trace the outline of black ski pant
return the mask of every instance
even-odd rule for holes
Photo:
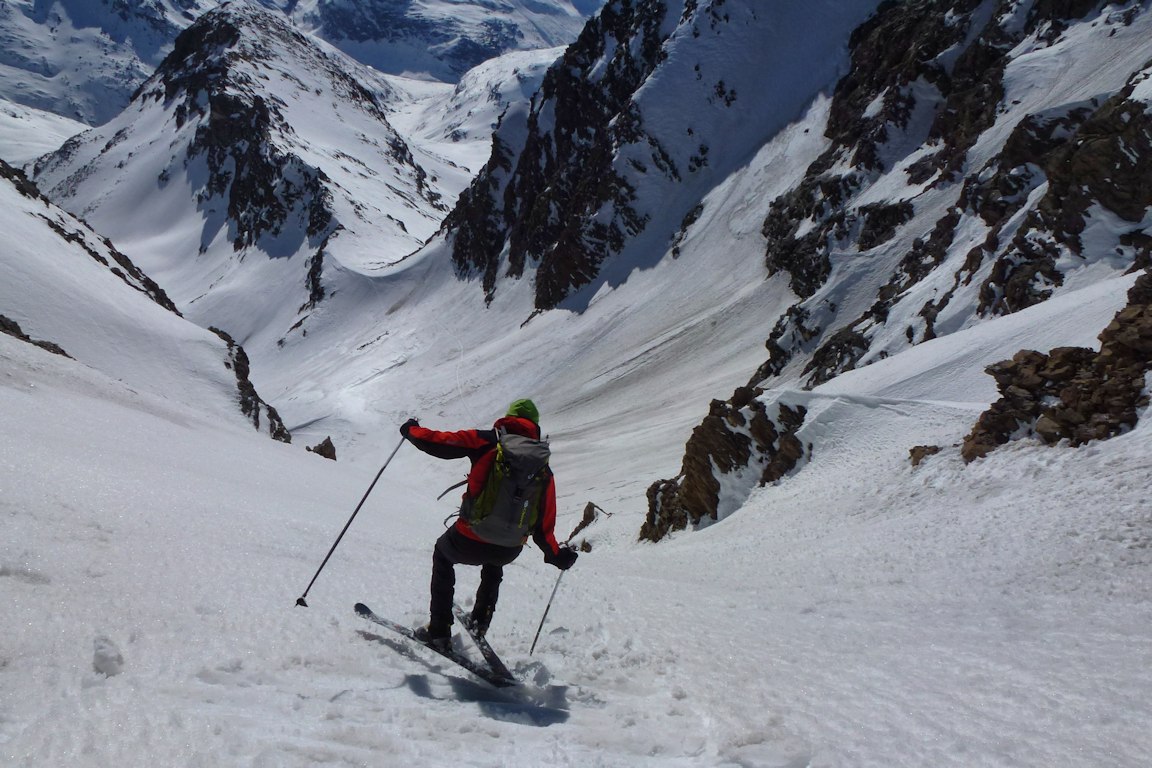
[[[454,565],[459,564],[481,567],[481,577],[472,614],[476,619],[482,631],[486,630],[497,603],[504,566],[515,560],[522,550],[520,546],[508,547],[477,541],[464,535],[452,526],[437,541],[434,549],[431,583],[430,618],[429,631],[432,637],[449,635],[453,620],[452,607],[454,598],[455,578]]]

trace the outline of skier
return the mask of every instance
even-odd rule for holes
[[[504,566],[515,560],[530,535],[544,554],[544,561],[566,571],[578,559],[575,550],[558,545],[554,532],[556,509],[554,478],[548,466],[548,444],[540,440],[539,413],[531,399],[517,399],[490,430],[437,431],[420,426],[418,419],[409,419],[400,427],[401,435],[422,451],[441,459],[469,458],[472,464],[457,521],[436,542],[433,555],[429,625],[416,630],[417,639],[443,650],[450,648],[456,563],[481,567],[481,576],[469,622],[471,632],[482,638],[487,632],[496,606]]]

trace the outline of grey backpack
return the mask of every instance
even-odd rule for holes
[[[539,519],[551,473],[549,467],[550,449],[547,440],[538,440],[501,430],[498,434],[498,444],[493,450],[495,454],[480,492],[474,497],[466,494],[460,510],[460,516],[477,536],[487,542],[503,546],[518,546],[524,544]]]

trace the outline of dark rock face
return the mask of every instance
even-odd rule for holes
[[[519,278],[530,264],[536,264],[536,308],[554,308],[570,293],[594,280],[604,259],[621,249],[626,238],[642,231],[647,220],[633,208],[635,189],[612,165],[620,145],[648,140],[639,114],[630,98],[662,59],[662,26],[667,9],[659,0],[612,0],[589,22],[580,36],[546,76],[524,124],[501,125],[494,136],[492,157],[444,222],[452,238],[453,260],[462,275],[480,275],[487,299],[491,301],[502,266],[501,255],[507,245],[506,276]],[[664,173],[677,173],[658,145],[652,146],[653,163]],[[593,72],[610,45],[614,53],[604,72]],[[514,144],[510,137],[527,129],[527,139]]]
[[[1083,108],[1069,118],[1077,130],[1064,141],[1054,142],[1041,161],[1050,188],[1003,254],[996,260],[992,274],[982,287],[981,311],[1003,315],[1036,304],[1051,295],[1052,287],[1061,285],[1064,279],[1056,264],[1064,251],[1083,256],[1082,234],[1090,217],[1089,209],[1096,204],[1138,227],[1152,201],[1152,120],[1145,103],[1130,99],[1135,86],[1147,76],[1147,70],[1135,74],[1124,89],[1093,111]]]
[[[250,419],[257,430],[261,430],[261,415],[266,416],[268,423],[268,434],[272,439],[287,443],[291,443],[291,435],[283,423],[275,408],[263,401],[249,378],[250,370],[249,359],[243,348],[227,333],[217,328],[208,328],[228,344],[229,359],[223,363],[236,374],[239,405],[242,413]]]
[[[967,152],[983,130],[991,125],[1002,88],[1003,57],[1010,46],[997,27],[976,28],[983,20],[980,1],[931,0],[912,3],[882,3],[873,18],[856,30],[851,39],[851,70],[836,86],[825,133],[832,145],[811,165],[799,186],[772,202],[762,230],[767,242],[765,262],[769,275],[788,274],[789,286],[802,301],[792,318],[809,315],[801,306],[824,286],[832,272],[832,252],[852,250],[865,252],[887,243],[916,212],[908,199],[854,206],[854,197],[897,159],[887,147],[899,136],[911,146],[925,141],[939,148],[909,169],[912,183],[947,183],[962,166]],[[886,319],[888,309],[900,294],[944,258],[956,220],[941,223],[931,238],[920,241],[869,312],[845,326],[815,354],[821,359],[807,364],[808,386],[815,386],[855,366],[871,345],[862,330]],[[752,380],[753,385],[778,372],[824,330],[810,326],[795,333],[778,325],[768,346],[773,355]],[[935,115],[927,135],[911,135],[924,120],[913,120],[919,111]],[[783,346],[778,340],[789,338],[795,343]],[[908,42],[892,46],[892,39]]]
[[[814,352],[802,374],[809,377],[807,381],[808,386],[813,387],[830,380],[841,372],[855,368],[858,361],[869,348],[869,343],[866,337],[851,327],[846,327],[836,332]]]
[[[1012,313],[1047,299],[1065,278],[1056,263],[1067,253],[1081,254],[1080,236],[1095,204],[1136,225],[1148,205],[1152,132],[1144,104],[1129,97],[1145,73],[1136,73],[1127,87],[1107,101],[1063,105],[1023,118],[993,161],[969,174],[967,152],[995,121],[1003,93],[1001,78],[1013,47],[1030,34],[1050,43],[1058,40],[1070,23],[1101,6],[1090,2],[1037,2],[1026,14],[1003,3],[930,1],[886,4],[852,36],[852,69],[836,88],[826,134],[833,143],[796,188],[774,201],[764,225],[768,274],[786,273],[801,303],[778,324],[767,344],[772,355],[750,383],[757,386],[781,371],[796,354],[813,354],[804,371],[810,388],[858,365],[871,352],[872,338],[910,289],[942,265],[966,216],[979,216],[991,229],[984,243],[970,250],[950,289],[940,291],[919,309],[924,329],[906,328],[909,344],[936,338],[937,318],[960,291],[980,276],[978,313],[984,315]],[[831,253],[871,249],[891,238],[916,213],[909,200],[853,208],[852,199],[884,166],[894,132],[905,130],[914,111],[928,109],[934,115],[923,146],[934,149],[908,168],[909,182],[945,189],[966,174],[956,203],[926,236],[918,237],[867,312],[835,330],[828,312],[812,313],[808,308],[833,271]],[[1034,190],[1047,181],[1048,192],[1022,223],[1011,223]],[[1131,24],[1132,14],[1112,14],[1107,24]],[[1131,240],[1136,258],[1147,251],[1135,235]],[[923,102],[927,84],[936,90],[935,103]],[[892,39],[910,40],[907,46],[890,46]],[[805,328],[788,328],[803,317]]]
[[[1143,230],[1152,201],[1152,129],[1145,97],[1133,94],[1150,70],[1145,66],[1118,92],[1077,103],[1057,103],[1019,119],[999,148],[982,141],[1014,104],[1005,104],[1003,75],[1025,40],[1037,49],[1061,43],[1071,25],[1097,11],[1090,27],[1102,42],[1148,10],[1140,5],[1110,11],[1103,3],[1075,0],[1023,4],[997,0],[919,0],[884,3],[850,38],[851,69],[835,88],[825,131],[829,144],[798,183],[771,203],[762,227],[767,274],[783,277],[799,300],[778,319],[767,341],[768,358],[749,380],[749,387],[766,387],[773,377],[795,377],[807,389],[900,349],[961,327],[971,306],[978,317],[1012,313],[1047,299],[1080,264],[1107,258],[1113,267],[1130,258],[1134,270],[1152,267],[1152,238]],[[1119,352],[1118,342],[1106,342],[1102,353],[1057,349],[1037,360],[1029,353],[993,368],[1006,398],[987,413],[965,446],[965,457],[980,455],[1025,426],[1046,440],[1068,439],[1076,444],[1125,430],[1141,407],[1139,353]],[[718,468],[729,455],[739,471],[745,452],[738,437],[722,451],[715,408],[688,446],[681,477],[656,483],[649,490],[648,532],[690,525],[715,509],[708,479],[699,467],[712,463],[703,436],[710,433]],[[838,265],[877,254],[896,265],[870,304],[837,279]],[[1087,251],[1082,233],[1103,215],[1131,224],[1131,230],[1117,232],[1115,254]],[[906,176],[908,199],[857,202],[876,180],[895,181]],[[1124,350],[1141,348],[1139,311],[1129,307],[1109,335],[1125,337]],[[845,293],[866,310],[852,318],[836,318]],[[971,167],[971,151],[979,141],[992,157],[980,167]],[[927,225],[919,207],[924,199],[943,212]],[[938,449],[920,445],[911,456],[918,463]],[[957,243],[982,233],[961,252]],[[908,243],[902,256],[891,243]],[[895,317],[907,326],[890,330]]]
[[[1067,440],[1074,446],[1112,437],[1132,428],[1149,403],[1145,377],[1152,368],[1152,273],[1145,272],[1128,293],[1129,302],[1100,335],[1101,351],[1067,346],[1046,353],[1023,349],[1010,360],[991,365],[986,371],[995,378],[1002,397],[983,413],[962,446],[962,455],[967,462],[982,457],[1022,432],[1037,436],[1048,445]]]
[[[210,174],[202,198],[225,197],[235,250],[253,245],[265,234],[277,235],[291,223],[298,223],[310,238],[321,239],[331,231],[333,220],[323,172],[280,150],[273,137],[293,133],[277,105],[264,96],[256,83],[236,65],[248,57],[260,57],[263,52],[257,44],[249,52],[240,48],[245,26],[257,28],[262,36],[283,41],[300,50],[308,50],[313,45],[285,22],[268,13],[237,15],[219,10],[207,14],[178,36],[172,52],[163,60],[154,77],[134,98],[156,99],[175,106],[177,128],[194,119],[197,125],[194,139],[186,149],[187,159],[204,157]],[[345,75],[355,93],[384,116],[374,97]]]
[[[793,191],[773,202],[762,231],[767,239],[766,264],[769,274],[788,273],[790,287],[802,300],[813,296],[831,273],[830,251],[854,243],[863,252],[886,242],[915,212],[909,201],[853,208],[852,197],[886,168],[885,145],[911,128],[916,110],[933,110],[936,116],[928,135],[918,138],[937,144],[941,149],[917,165],[914,174],[922,182],[952,171],[992,118],[991,113],[999,99],[1003,51],[987,42],[987,33],[969,40],[981,2],[941,0],[911,3],[884,2],[873,17],[851,36],[851,71],[837,84],[825,134],[833,144],[808,170],[805,180]],[[923,97],[926,85],[935,90],[936,103],[918,103]],[[958,47],[964,52],[953,62],[951,54]],[[908,42],[893,46],[893,39]],[[806,222],[804,235],[797,233]]]
[[[788,308],[778,321],[765,345],[769,352],[769,359],[760,366],[748,384],[752,388],[772,376],[778,376],[793,357],[796,351],[802,348],[819,335],[822,329],[818,325],[810,324],[810,315],[808,310],[799,303]]]
[[[795,433],[803,424],[807,410],[781,405],[776,419],[770,418],[764,405],[756,397],[761,393],[750,388],[740,388],[729,401],[713,400],[708,416],[694,430],[687,443],[680,475],[674,479],[656,481],[647,490],[649,510],[639,538],[656,542],[671,532],[699,524],[706,519],[717,519],[721,484],[716,474],[728,475],[755,464],[762,467],[758,481],[761,485],[777,481],[791,471],[806,453]]]
[[[13,337],[19,340],[39,347],[49,352],[66,357],[71,358],[64,349],[54,342],[33,339],[23,332],[21,328],[17,322],[1,314],[0,315],[0,332]]]
[[[906,128],[918,102],[910,86],[920,79],[956,101],[937,112],[938,117],[931,135],[957,145],[961,135],[947,128],[957,122],[956,116],[964,111],[962,93],[971,86],[969,72],[983,72],[982,88],[998,89],[1001,73],[988,67],[987,56],[979,55],[984,46],[981,38],[968,41],[970,30],[981,4],[980,0],[934,0],[913,3],[883,2],[872,19],[859,27],[850,40],[852,51],[851,71],[838,83],[826,134],[834,142],[833,151],[849,150],[853,167],[875,170],[883,166],[880,147],[889,141],[893,128]],[[942,55],[956,47],[963,47],[961,57],[951,67]],[[883,106],[878,110],[868,110],[879,99]]]
[[[971,250],[964,265],[954,276],[951,288],[922,307],[919,313],[925,324],[922,341],[936,338],[935,320],[963,286],[969,285],[985,262],[997,260],[980,287],[979,314],[1007,314],[1043,300],[1052,292],[1034,292],[1034,283],[1041,278],[1048,286],[1061,284],[1063,278],[1054,268],[1055,259],[1033,259],[1028,269],[1018,268],[1022,260],[1004,247],[1004,229],[1012,217],[1024,207],[1029,195],[1047,179],[1043,170],[1050,157],[1069,142],[1092,111],[1091,105],[1061,107],[1027,116],[1017,124],[998,155],[981,171],[966,179],[955,207],[937,223],[935,231],[927,241],[917,240],[894,279],[886,297],[895,299],[942,262],[964,215],[977,215],[991,228],[983,244]],[[1037,246],[1027,234],[1019,230],[1013,241],[1017,250],[1035,253]],[[910,329],[909,342],[918,341]]]

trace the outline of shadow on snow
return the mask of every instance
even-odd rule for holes
[[[524,682],[515,687],[497,688],[472,678],[466,670],[455,667],[451,661],[442,659],[438,656],[433,660],[426,659],[406,643],[358,629],[358,634],[365,639],[380,643],[408,659],[423,665],[434,674],[444,678],[452,688],[451,699],[476,704],[482,715],[494,720],[538,727],[547,727],[563,723],[569,719],[568,686],[555,685],[537,686]],[[432,700],[446,700],[450,697],[436,695],[429,674],[410,674],[405,676],[404,683],[412,693],[421,698]]]

